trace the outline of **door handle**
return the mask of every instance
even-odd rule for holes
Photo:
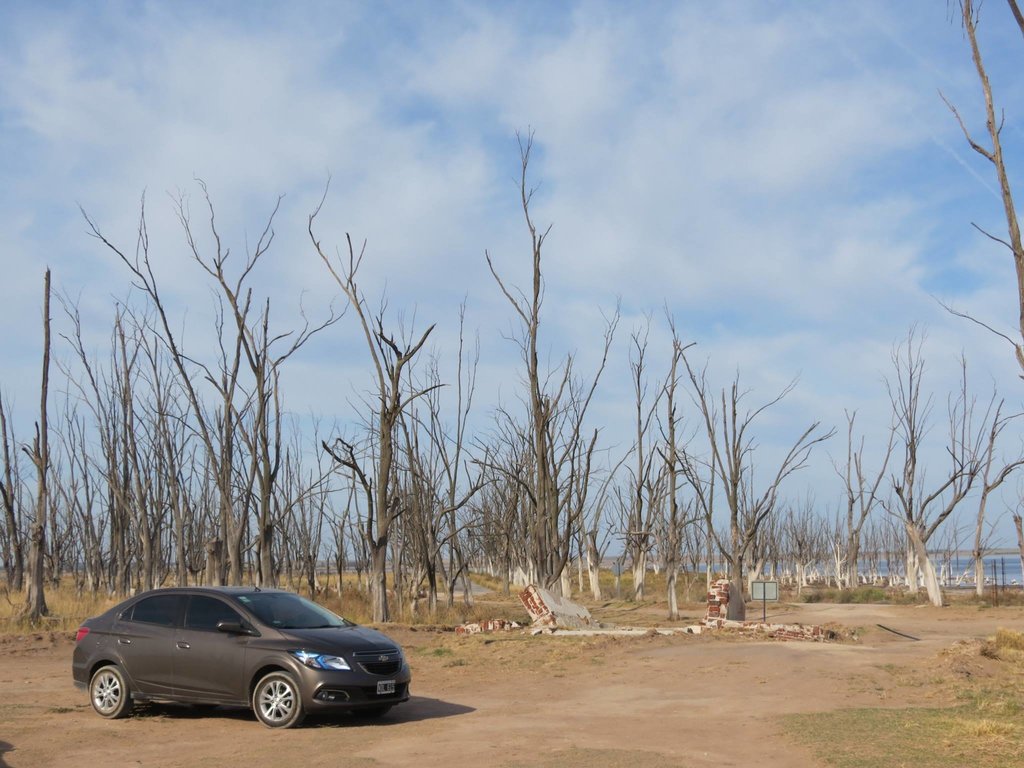
[[[131,645],[132,641],[131,639],[125,638],[119,638],[117,642],[121,645]]]
[[[176,643],[177,647],[177,648],[185,650],[190,649],[190,644],[187,642],[183,641],[179,641]]]

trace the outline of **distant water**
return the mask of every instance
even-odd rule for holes
[[[932,561],[945,585],[952,587],[959,586],[972,587],[974,578],[974,560],[971,556],[956,555],[951,558],[932,553]],[[986,584],[1011,585],[1019,585],[1023,584],[1021,562],[1018,555],[992,555],[984,558]],[[883,576],[888,576],[888,563],[883,560],[878,565],[878,571]],[[895,571],[902,574],[906,565],[901,562]],[[862,573],[867,572],[867,563],[862,563]],[[966,577],[961,580],[965,573]]]
[[[986,584],[1022,585],[1022,575],[1021,562],[1019,556],[999,556],[984,557]],[[949,576],[954,583],[964,572],[969,570],[972,583],[974,570],[973,558],[958,556],[948,560],[949,566]],[[944,559],[936,558],[936,566],[941,567],[944,563]]]
[[[974,569],[972,557],[959,554],[950,558],[938,553],[932,553],[932,561],[943,580],[944,586],[951,587],[961,586],[965,588],[973,587]],[[1020,557],[1016,554],[987,555],[984,559],[986,584],[1017,586],[1024,584]],[[887,577],[889,573],[888,565],[885,560],[880,560],[876,566],[880,576]],[[728,569],[724,563],[716,563],[714,567],[716,572],[723,573]],[[868,574],[869,562],[861,561],[861,575]],[[902,574],[906,563],[901,561],[895,570],[897,574]],[[707,567],[702,563],[698,572],[704,573]],[[961,579],[966,572],[966,578]]]

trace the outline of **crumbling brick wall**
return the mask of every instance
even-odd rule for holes
[[[712,583],[710,591],[707,594],[707,608],[705,618],[705,624],[711,625],[719,620],[723,621],[727,619],[730,593],[730,583],[728,579],[719,579]]]
[[[816,641],[831,639],[828,632],[820,626],[793,624],[772,624],[750,621],[732,621],[727,618],[731,592],[731,582],[727,579],[719,579],[713,583],[707,595],[707,607],[703,625],[713,629],[731,629],[754,633],[767,637],[784,640],[809,640]]]

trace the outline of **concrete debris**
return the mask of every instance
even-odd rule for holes
[[[752,633],[768,638],[784,640],[796,640],[821,641],[837,639],[837,634],[833,631],[818,625],[786,624],[773,624],[758,622],[743,622],[718,619],[705,621],[705,626],[710,629],[720,629],[735,630]]]
[[[532,620],[534,627],[555,627],[565,629],[574,629],[597,626],[589,611],[584,607],[566,598],[559,597],[548,591],[535,585],[529,585],[520,593],[519,597]]]
[[[495,619],[461,625],[455,629],[457,635],[469,635],[483,633],[504,632],[520,629],[524,626],[514,621],[499,619]]]
[[[684,627],[662,628],[623,628],[603,627],[595,621],[586,608],[568,599],[559,597],[535,585],[527,586],[519,596],[533,623],[527,629],[531,636],[545,635],[588,636],[604,635],[630,637],[688,634],[700,635],[710,630],[733,630],[751,634],[757,637],[790,640],[824,641],[837,639],[837,632],[818,625],[784,624],[771,624],[754,621],[738,621],[727,618],[731,595],[729,580],[722,579],[715,582],[708,594],[708,608],[702,623]],[[524,627],[518,622],[500,619],[465,624],[455,629],[458,635],[514,631]]]
[[[601,628],[579,629],[562,629],[546,626],[535,626],[530,628],[530,634],[534,636],[543,634],[548,635],[556,635],[562,637],[596,637],[600,636],[623,637],[644,637],[667,636],[683,634],[693,634],[690,628]],[[697,626],[698,634],[701,628]]]

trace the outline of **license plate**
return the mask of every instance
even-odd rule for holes
[[[377,684],[377,695],[391,694],[395,693],[395,680],[389,680],[387,681],[379,681]]]

